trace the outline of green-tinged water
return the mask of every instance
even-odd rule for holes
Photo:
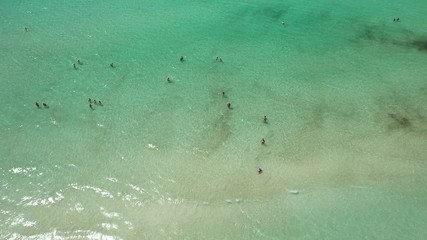
[[[426,239],[427,203],[427,28],[426,2],[372,1],[228,1],[23,1],[2,0],[0,7],[0,239]],[[88,98],[103,102],[89,107]],[[49,107],[36,107],[35,102],[47,103]],[[265,171],[258,175],[259,166]]]

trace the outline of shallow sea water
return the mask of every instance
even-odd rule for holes
[[[426,3],[420,1],[404,4],[399,1],[344,3],[337,1],[233,1],[139,1],[78,1],[40,2],[7,0],[0,2],[0,85],[2,108],[0,112],[0,239],[425,239],[427,235],[424,224],[427,220],[426,164],[427,156],[427,53]],[[100,100],[104,103],[89,109],[88,98]],[[49,108],[36,108],[35,101],[48,103]],[[262,121],[262,115],[268,115],[268,124]],[[82,61],[75,71],[71,64]],[[187,57],[183,63],[179,61],[181,54]],[[265,171],[257,174],[258,166]],[[398,16],[401,22],[392,22]],[[266,145],[259,144],[263,137]]]

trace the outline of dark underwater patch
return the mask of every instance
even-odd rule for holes
[[[265,8],[258,9],[257,14],[264,16],[273,20],[278,20],[282,18],[282,17],[286,12],[286,10],[282,8],[278,7],[263,7]]]
[[[411,123],[409,119],[407,117],[403,116],[393,113],[389,113],[388,116],[393,120],[393,124],[390,125],[391,128],[407,128],[411,127]]]
[[[422,37],[418,35],[412,31],[405,29],[399,29],[393,28],[386,26],[367,25],[362,28],[359,34],[356,35],[356,39],[364,41],[374,41],[383,44],[387,44],[396,46],[401,47],[416,49],[423,52],[427,52],[427,37]]]
[[[426,51],[427,53],[427,38],[423,39],[420,39],[414,40],[409,44],[412,46],[416,48],[421,51]]]

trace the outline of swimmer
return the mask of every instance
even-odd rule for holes
[[[75,63],[73,63],[73,67],[76,71],[77,69],[77,67]]]
[[[97,100],[94,99],[93,101],[96,106],[97,104]]]
[[[39,108],[40,108],[40,104],[37,102],[34,104]]]
[[[263,120],[266,124],[267,123],[267,119],[268,120],[266,115],[263,116]]]
[[[182,57],[181,55],[180,60],[182,63],[185,59],[185,57],[183,56]]]
[[[227,105],[228,109],[232,109],[231,102],[228,102]]]
[[[262,138],[261,143],[263,145],[265,145],[265,140],[266,139]]]
[[[220,60],[219,59],[218,55],[216,58],[216,61]]]
[[[222,58],[219,58],[219,61],[222,62],[223,62]]]
[[[78,58],[77,62],[79,65],[83,65],[82,60],[81,62]]]
[[[284,25],[285,25],[285,21],[281,21],[281,24]]]
[[[263,170],[260,166],[258,169],[258,173],[260,174],[263,173]]]
[[[114,63],[110,63],[110,67],[112,68],[116,68],[115,67]]]
[[[103,105],[101,101],[98,101],[98,103],[100,106],[104,106]]]
[[[92,103],[92,99],[90,97],[88,100],[89,103]]]
[[[222,95],[224,97],[226,97],[225,92],[223,90]]]
[[[167,80],[170,84],[172,81],[170,77],[167,77]]]
[[[24,27],[25,32],[28,32],[29,31],[28,27]]]
[[[45,108],[49,108],[49,107],[46,103],[42,103]]]
[[[94,110],[93,105],[91,104],[89,104],[90,109]]]
[[[400,18],[397,18],[396,21],[399,22],[400,20]]]

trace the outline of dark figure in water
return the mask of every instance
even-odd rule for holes
[[[114,63],[110,63],[110,67],[112,68],[116,68],[115,67]]]
[[[77,62],[79,65],[83,65],[82,61],[78,59]]]
[[[219,61],[222,62],[223,62],[222,58],[219,58]]]
[[[45,108],[49,108],[49,107],[46,103],[42,103]]]
[[[103,105],[101,101],[98,101],[98,105],[103,106]]]
[[[92,103],[92,99],[90,97],[88,100],[89,103]]]
[[[94,99],[93,101],[96,106],[97,104],[97,100]]]
[[[182,63],[185,59],[185,57],[183,56],[182,57],[181,55],[180,60]]]
[[[263,173],[263,170],[260,166],[258,169],[258,173],[260,174]]]
[[[77,67],[75,63],[73,63],[73,67],[76,71],[77,69]]]
[[[226,97],[225,92],[223,90],[222,95],[224,97]]]
[[[263,145],[265,145],[265,140],[266,139],[262,138],[261,143]]]
[[[228,109],[232,109],[231,102],[228,102],[227,105]]]
[[[29,28],[28,30],[28,27],[24,27],[25,32],[28,32]]]
[[[90,109],[94,110],[93,105],[91,104],[89,104]]]
[[[39,108],[40,108],[40,104],[37,102],[34,104]]]
[[[167,77],[167,80],[170,84],[172,81],[170,77]]]
[[[263,116],[263,120],[266,124],[268,120],[266,115]]]

